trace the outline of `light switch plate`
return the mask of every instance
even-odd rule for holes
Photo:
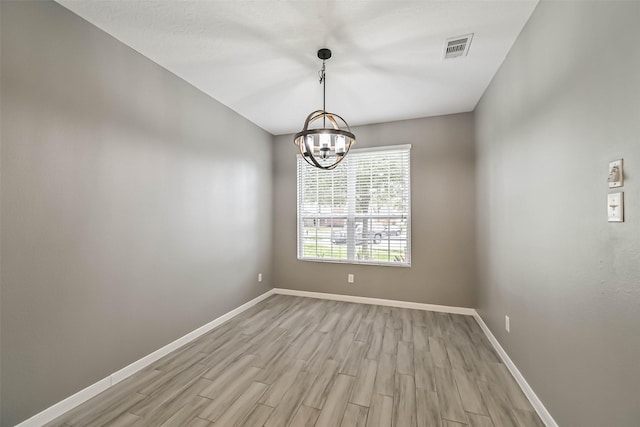
[[[615,188],[622,187],[624,184],[623,161],[622,158],[609,163],[609,173],[608,178],[609,188]]]
[[[608,194],[608,201],[607,205],[608,213],[608,222],[624,222],[624,201],[623,192],[617,192]]]

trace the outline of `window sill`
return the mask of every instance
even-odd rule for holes
[[[398,262],[394,263],[389,262],[389,263],[370,261],[360,261],[346,260],[328,259],[302,258],[298,257],[297,259],[300,261],[309,262],[324,263],[341,264],[362,265],[366,265],[388,267],[398,267],[411,268],[411,262],[405,263],[407,262],[402,263]]]

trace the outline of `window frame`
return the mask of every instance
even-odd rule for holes
[[[372,152],[399,151],[405,150],[408,155],[406,166],[407,188],[406,214],[350,214],[315,214],[311,217],[307,216],[301,216],[301,196],[298,166],[309,167],[299,153],[296,157],[296,209],[297,233],[296,237],[297,243],[296,251],[298,260],[312,262],[345,264],[402,267],[411,267],[411,202],[412,198],[411,189],[411,144],[371,147],[350,150],[349,155]],[[304,246],[304,226],[305,220],[313,219],[338,220],[345,220],[344,228],[347,229],[350,218],[355,223],[361,222],[368,219],[395,219],[406,220],[406,261],[384,261],[349,259],[324,258],[320,257],[304,257],[301,251]],[[354,234],[357,225],[352,225]]]

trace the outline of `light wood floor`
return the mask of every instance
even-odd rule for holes
[[[468,316],[277,295],[271,297],[54,421],[55,426],[317,426],[393,426],[401,427],[424,426],[539,426],[543,425],[473,318]]]

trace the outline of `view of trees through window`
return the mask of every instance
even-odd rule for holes
[[[311,167],[302,158],[298,158],[298,259],[389,264],[410,264],[410,196],[409,147],[389,148],[373,150],[352,150],[344,161],[334,170],[326,171]]]

